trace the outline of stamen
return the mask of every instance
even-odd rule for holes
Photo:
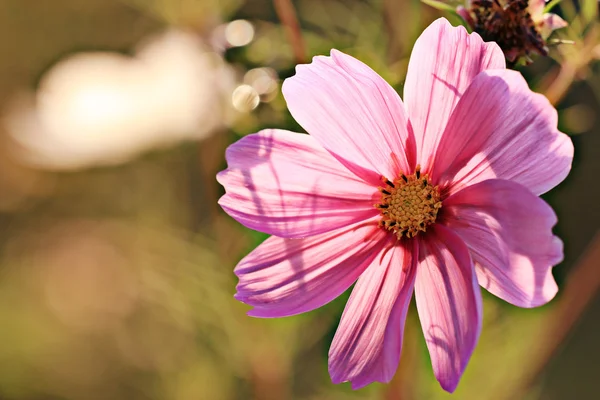
[[[401,173],[399,178],[392,181],[382,176],[382,181],[387,187],[378,189],[382,194],[381,202],[374,206],[379,209],[382,217],[379,226],[393,232],[400,240],[403,236],[409,238],[415,237],[420,232],[425,232],[428,226],[435,222],[438,212],[442,205],[439,188],[430,184],[427,174],[422,175],[418,165],[414,174],[408,175]]]

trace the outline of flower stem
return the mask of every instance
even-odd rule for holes
[[[546,5],[543,11],[545,13],[551,12],[549,11],[551,10],[563,0],[552,0]]]
[[[562,292],[559,304],[548,317],[549,321],[544,330],[553,334],[546,336],[538,350],[535,361],[528,370],[524,372],[523,378],[512,394],[505,398],[514,399],[523,398],[535,386],[547,365],[559,348],[561,344],[568,336],[587,307],[594,299],[600,288],[600,270],[598,263],[600,259],[600,232],[598,232],[569,278]]]
[[[305,44],[302,35],[300,25],[298,21],[297,14],[291,0],[273,0],[275,10],[281,22],[285,27],[288,38],[292,47],[295,59],[297,63],[306,63],[306,53]]]

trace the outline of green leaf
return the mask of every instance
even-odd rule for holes
[[[581,0],[581,15],[586,25],[596,19],[598,15],[598,4],[597,0]]]
[[[424,3],[430,6],[439,10],[446,11],[456,14],[456,9],[452,5],[436,0],[420,0]]]

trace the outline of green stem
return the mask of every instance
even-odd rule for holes
[[[561,0],[552,0],[545,6],[544,11],[544,13],[548,13],[553,8],[561,2]]]

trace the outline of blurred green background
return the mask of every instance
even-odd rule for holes
[[[0,0],[0,300],[0,399],[169,399],[332,399],[598,399],[600,370],[600,298],[595,295],[600,284],[600,119],[600,28],[597,1],[562,1],[556,10],[571,24],[552,38],[576,43],[551,45],[550,56],[520,68],[534,90],[545,93],[559,109],[560,128],[572,136],[577,151],[572,174],[545,197],[560,216],[556,231],[565,242],[565,261],[553,270],[562,290],[549,305],[531,311],[515,308],[484,292],[484,327],[480,342],[455,395],[445,394],[434,379],[413,304],[409,313],[402,363],[391,385],[374,384],[354,393],[347,384],[332,385],[327,372],[327,351],[348,295],[310,314],[273,320],[247,318],[247,307],[233,300],[236,281],[232,269],[241,258],[266,237],[242,227],[222,212],[216,202],[223,191],[214,175],[225,167],[224,148],[242,136],[269,126],[301,131],[288,113],[279,88],[298,62],[336,47],[365,61],[401,92],[413,41],[432,20],[443,15],[457,26],[461,19],[414,0],[122,0]],[[301,33],[289,28],[289,4],[295,8]]]

